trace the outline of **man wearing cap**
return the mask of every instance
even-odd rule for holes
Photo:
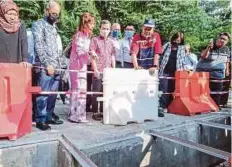
[[[149,69],[149,71],[153,73],[158,67],[159,63],[159,54],[162,54],[162,46],[160,37],[159,33],[155,32],[154,33],[155,24],[153,20],[151,19],[146,19],[143,25],[142,32],[142,33],[134,35],[131,47],[131,54],[134,68],[137,69]],[[159,115],[159,117],[164,117],[164,115],[160,110]]]

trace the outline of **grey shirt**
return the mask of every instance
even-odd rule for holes
[[[226,61],[227,63],[229,56],[229,49],[226,45],[225,47],[219,48],[214,47],[211,51],[210,49],[209,56],[206,58],[201,58],[197,65],[197,71],[205,71],[210,73],[210,77],[213,78],[217,79],[221,79],[225,78]]]

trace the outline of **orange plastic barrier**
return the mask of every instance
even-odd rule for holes
[[[38,92],[41,90],[37,87],[32,88],[31,79],[31,69],[25,68],[21,65],[17,64],[12,64],[0,63],[0,138],[7,137],[11,140],[15,140],[21,136],[31,132],[32,126],[32,99],[31,92]]]
[[[213,111],[218,111],[219,109],[216,104],[210,96],[209,81],[209,73],[207,72],[195,72],[181,71],[177,71],[175,74],[175,97],[171,104],[169,105],[168,110],[171,114],[172,113],[180,115],[191,116],[200,113],[207,113]]]

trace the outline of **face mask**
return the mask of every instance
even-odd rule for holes
[[[113,30],[112,33],[112,37],[114,38],[118,38],[120,34],[120,32],[116,30],[117,31]]]
[[[109,30],[100,30],[100,35],[105,38],[108,37],[108,36],[110,32]]]
[[[134,31],[125,31],[125,37],[129,39],[131,39],[133,37],[134,33]]]
[[[47,19],[49,23],[53,25],[53,24],[57,22],[59,17],[58,16],[53,14],[49,14],[48,18]]]

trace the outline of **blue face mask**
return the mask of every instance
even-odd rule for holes
[[[112,33],[112,37],[114,38],[118,38],[120,34],[120,32],[116,30],[113,30]]]
[[[129,39],[131,39],[133,37],[134,33],[134,31],[125,31],[125,37]]]

